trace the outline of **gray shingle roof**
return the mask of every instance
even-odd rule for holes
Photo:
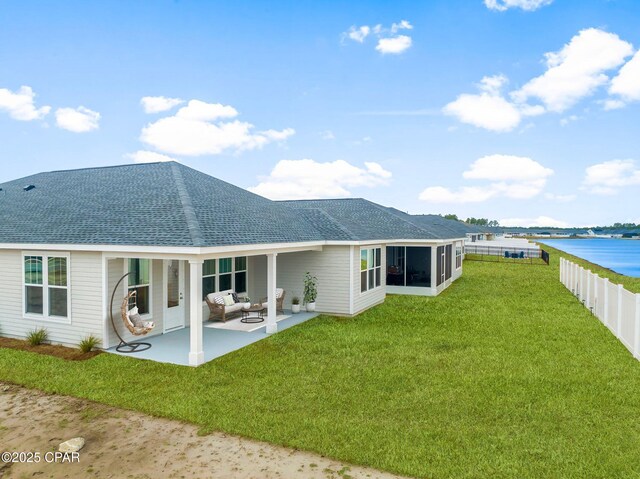
[[[158,163],[47,172],[0,184],[0,243],[137,245],[142,246],[223,246],[247,244],[284,243],[329,240],[338,241],[353,241],[399,239],[438,239],[460,237],[442,225],[419,221],[404,213],[361,199],[294,201],[275,202],[175,162]],[[24,192],[24,186],[32,184],[35,188]]]
[[[307,220],[312,215],[317,215],[321,212],[331,219],[335,227],[348,236],[348,239],[359,241],[393,239],[444,239],[465,237],[437,225],[415,221],[412,216],[395,209],[382,206],[364,199],[346,199],[310,200],[286,201],[282,202],[303,212]]]
[[[213,246],[243,244],[309,241],[324,239],[319,232],[289,208],[175,162],[83,169],[42,173],[0,184],[0,243],[26,243],[185,246]],[[32,183],[36,188],[25,192],[22,187]]]
[[[407,214],[391,208],[394,211],[410,217],[408,220],[420,226],[427,227],[446,232],[454,238],[461,238],[465,237],[467,233],[475,233],[480,232],[479,228],[460,221],[450,220],[438,215],[427,214],[415,215],[407,215]]]

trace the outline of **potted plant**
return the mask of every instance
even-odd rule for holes
[[[304,278],[304,297],[303,299],[306,306],[306,310],[310,312],[315,311],[315,303],[317,295],[317,278],[313,276],[307,271]]]
[[[298,296],[294,296],[291,301],[292,306],[291,307],[292,313],[299,313],[301,308],[300,305],[300,299]]]

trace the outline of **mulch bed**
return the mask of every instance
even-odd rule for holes
[[[49,355],[67,360],[72,360],[76,361],[81,360],[86,360],[94,357],[103,352],[98,350],[84,353],[78,349],[66,347],[61,345],[43,344],[35,346],[30,345],[27,341],[17,339],[0,337],[0,347],[20,350],[38,353],[39,354]]]

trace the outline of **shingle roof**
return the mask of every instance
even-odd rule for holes
[[[243,244],[311,241],[324,239],[319,232],[289,208],[175,162],[83,169],[42,173],[0,184],[0,243],[26,243],[185,246],[211,246]],[[36,188],[24,192],[23,186],[33,184]]]
[[[142,246],[223,246],[246,244],[285,243],[329,240],[348,241],[399,239],[438,239],[460,237],[442,225],[412,220],[410,215],[361,199],[294,201],[275,202],[175,162],[157,163],[47,172],[0,184],[0,243],[133,245]],[[25,191],[25,185],[35,185],[33,189]]]
[[[456,234],[446,228],[424,222],[415,221],[412,216],[392,208],[388,208],[361,198],[348,199],[302,200],[280,202],[298,209],[309,219],[311,215],[317,215],[321,212],[331,219],[335,227],[348,236],[348,239],[359,241],[370,240],[397,239],[444,239],[464,237],[464,234]]]

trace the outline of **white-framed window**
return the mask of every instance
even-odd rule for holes
[[[460,269],[462,265],[462,256],[463,252],[462,247],[462,243],[457,241],[456,246],[456,269]]]
[[[238,293],[247,293],[247,256],[240,257],[233,257],[205,260],[203,264],[203,275],[202,284],[203,298],[213,292],[228,290],[232,290]]]
[[[360,276],[361,280],[361,293],[371,290],[380,286],[381,284],[381,248],[361,248],[360,252],[361,254],[361,272]]]
[[[25,318],[70,322],[71,316],[70,273],[69,275],[70,253],[23,253],[23,310]]]
[[[136,258],[128,258],[126,265],[126,272],[131,273],[128,277],[128,292],[136,291],[136,296],[135,301],[131,301],[129,307],[137,306],[140,315],[150,316],[152,313],[152,297],[151,290],[152,262],[150,259]]]

